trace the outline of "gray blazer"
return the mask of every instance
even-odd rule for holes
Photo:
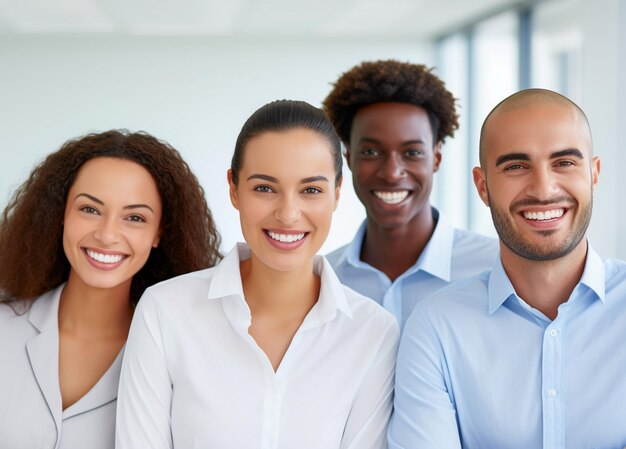
[[[60,296],[64,284],[36,299],[27,311],[7,304],[0,304],[0,449],[114,449],[116,401],[122,356],[122,350],[115,361],[94,387],[75,404],[63,411],[58,376],[58,308]]]

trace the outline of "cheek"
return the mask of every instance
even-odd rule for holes
[[[364,180],[377,170],[375,164],[371,163],[366,163],[360,162],[353,165],[352,170],[354,182],[356,185],[360,180]]]
[[[239,217],[242,229],[253,227],[269,213],[267,204],[254,200],[244,195],[240,195],[238,205]]]
[[[329,196],[322,200],[318,200],[314,202],[316,204],[312,204],[307,207],[310,218],[311,216],[319,225],[327,225],[329,226],[332,219],[332,216],[335,209],[335,203],[334,197]]]
[[[158,229],[152,228],[148,229],[144,229],[140,231],[136,232],[129,232],[126,237],[136,253],[140,253],[148,255],[152,251],[154,242],[157,237],[158,233]]]

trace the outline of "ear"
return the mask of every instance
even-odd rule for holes
[[[441,152],[442,142],[440,141],[438,142],[437,142],[433,148],[433,172],[437,172],[439,168],[441,162],[442,156]]]
[[[235,209],[239,210],[238,204],[237,187],[234,182],[233,179],[232,173],[232,169],[228,169],[227,174],[227,180],[229,184],[229,194],[231,202],[231,203]]]
[[[350,147],[349,144],[345,144],[345,150],[346,148],[345,155],[346,161],[349,168],[352,170],[351,157]]]
[[[340,192],[343,180],[343,177],[338,180],[337,185],[335,189],[335,203],[333,208],[333,212],[335,211],[338,205],[340,197]]]
[[[476,187],[478,193],[481,199],[486,206],[489,207],[488,193],[487,190],[486,175],[484,171],[481,167],[474,167],[472,171],[474,183]]]
[[[160,228],[152,244],[152,248],[157,248],[160,242],[161,232]]]
[[[595,189],[598,183],[600,170],[601,168],[601,162],[599,157],[595,156],[592,160],[591,166],[592,182],[592,188]]]

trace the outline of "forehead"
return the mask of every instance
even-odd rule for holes
[[[99,157],[90,160],[83,164],[79,170],[70,191],[83,190],[87,193],[92,192],[101,195],[117,195],[121,192],[126,192],[127,196],[140,194],[145,195],[158,196],[158,189],[152,175],[141,165],[135,162],[123,159],[106,157]]]
[[[405,103],[383,102],[385,103],[377,103],[360,108],[354,116],[351,131],[351,139],[359,139],[363,137],[375,137],[381,139],[416,140],[423,140],[432,143],[432,130],[427,111],[421,107]]]
[[[299,179],[324,173],[334,173],[334,163],[331,145],[325,137],[309,129],[295,129],[282,132],[266,132],[252,139],[246,144],[241,171],[248,175],[252,173],[261,173],[271,175],[278,178],[294,177]]]
[[[588,126],[584,118],[572,107],[566,105],[545,103],[546,104],[536,104],[494,112],[485,125],[482,142],[487,160],[493,160],[503,153],[525,153],[532,157],[547,156],[553,152],[565,149],[578,149],[586,155],[591,155],[591,138]]]

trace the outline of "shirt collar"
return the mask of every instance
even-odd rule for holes
[[[325,322],[336,315],[335,311],[342,311],[347,317],[352,318],[352,313],[343,287],[326,258],[317,254],[313,262],[313,271],[321,277],[319,298],[316,307],[320,319]],[[244,243],[238,243],[223,259],[214,269],[214,273],[208,292],[208,299],[217,299],[229,296],[236,296],[244,298],[240,272],[240,262],[249,258],[251,253],[249,246]]]
[[[66,283],[62,283],[61,285],[43,294],[33,302],[28,313],[28,321],[40,332],[53,328],[58,327],[58,310],[61,293]]]
[[[432,208],[433,216],[437,222],[432,235],[417,261],[414,265],[407,270],[405,274],[411,274],[419,270],[424,271],[447,282],[451,282],[451,263],[454,238],[454,229],[451,225],[437,209]],[[360,260],[361,249],[363,244],[367,226],[365,220],[359,228],[354,238],[347,248],[346,253],[346,259],[349,264],[358,268],[364,268],[375,269],[368,264]]]
[[[583,274],[579,283],[585,285],[594,292],[599,300],[603,303],[605,302],[605,287],[606,285],[604,263],[598,254],[594,251],[588,242],[588,250]]]
[[[499,256],[489,276],[488,294],[489,298],[489,313],[491,314],[497,310],[510,296],[515,294],[515,290],[510,281],[502,265],[501,259]],[[605,299],[605,274],[603,261],[588,243],[588,250],[586,258],[584,270],[578,285],[582,284],[586,286],[594,292],[598,298],[604,303]]]
[[[250,249],[245,243],[237,243],[226,255],[219,264],[215,265],[208,292],[208,299],[218,299],[230,296],[238,296],[243,299],[244,297],[240,271],[240,262],[250,257]]]
[[[489,277],[488,284],[488,291],[489,313],[490,314],[494,313],[511,295],[515,295],[515,290],[510,281],[502,265],[501,258],[497,257]]]

